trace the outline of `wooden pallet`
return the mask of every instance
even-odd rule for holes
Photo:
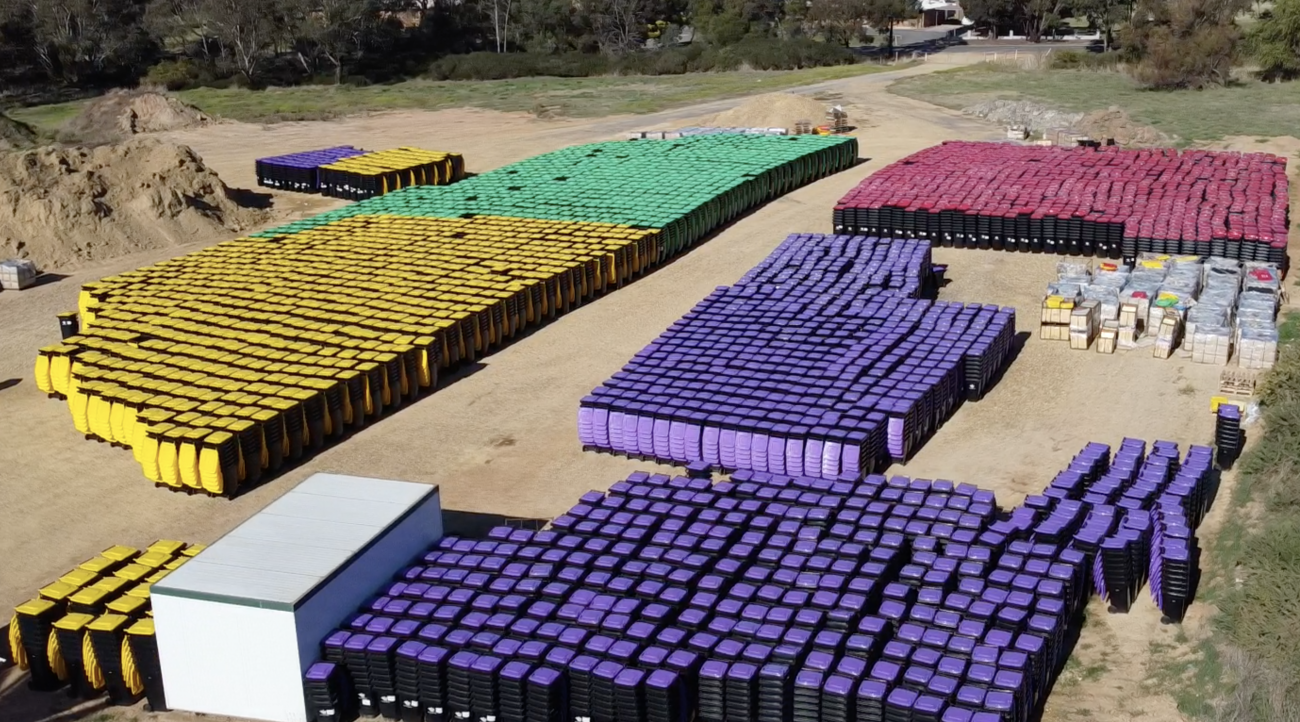
[[[1239,396],[1253,396],[1259,377],[1259,373],[1253,370],[1236,368],[1226,368],[1221,372],[1220,381],[1220,393]]]

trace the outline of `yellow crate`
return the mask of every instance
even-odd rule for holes
[[[169,488],[226,495],[329,441],[437,385],[438,369],[476,358],[534,325],[647,270],[658,257],[659,233],[613,225],[496,217],[457,219],[357,215],[307,232],[270,238],[240,238],[147,268],[87,284],[80,297],[84,333],[40,353],[49,389],[63,388],[77,430],[131,450],[147,478]]]

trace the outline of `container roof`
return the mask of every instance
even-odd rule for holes
[[[290,611],[301,605],[316,590],[439,490],[433,485],[320,473],[312,476],[151,587],[152,595],[174,596]]]

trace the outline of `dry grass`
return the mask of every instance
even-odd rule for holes
[[[997,62],[939,72],[900,80],[891,86],[891,92],[956,109],[994,98],[1031,99],[1068,112],[1087,112],[1119,105],[1136,121],[1151,126],[1185,144],[1239,135],[1272,136],[1300,134],[1300,83],[1267,83],[1245,80],[1229,87],[1192,91],[1148,91],[1141,88],[1119,71],[1020,69],[1013,63]]]
[[[215,117],[250,122],[321,120],[369,112],[418,109],[431,110],[464,107],[533,113],[547,117],[596,117],[628,113],[645,113],[717,99],[744,96],[908,67],[904,64],[888,65],[868,63],[787,71],[736,71],[657,76],[610,76],[575,78],[538,77],[495,81],[443,81],[415,80],[375,86],[307,86],[261,90],[202,88],[178,92],[174,95]],[[78,113],[87,101],[74,102],[10,110],[10,116],[53,134]]]
[[[1300,484],[1295,483],[1300,470],[1300,344],[1286,343],[1274,370],[1265,378],[1259,394],[1263,412],[1263,427],[1249,430],[1259,438],[1240,462],[1239,481],[1230,503],[1229,516],[1219,537],[1211,542],[1215,567],[1209,570],[1212,596],[1220,611],[1213,621],[1222,653],[1227,693],[1217,706],[1217,722],[1293,722],[1300,719],[1300,575]]]

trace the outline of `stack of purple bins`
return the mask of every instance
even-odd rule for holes
[[[591,492],[544,532],[495,529],[487,540],[445,539],[323,642],[323,657],[346,668],[364,711],[387,716],[415,707],[427,722],[473,717],[538,720],[589,718],[595,722],[684,722],[694,717],[732,722],[809,720],[1025,720],[1042,701],[1066,655],[1067,628],[1076,624],[1089,588],[1085,554],[1059,544],[1035,543],[1029,536],[994,532],[998,511],[993,494],[965,484],[872,476],[858,483],[741,472],[727,482],[635,474],[606,493]]]
[[[1195,574],[1193,529],[1208,508],[1208,449],[1194,446],[1182,461],[1175,445],[1125,440],[1113,457],[1108,446],[1090,443],[1042,493],[1008,513],[998,510],[993,494],[962,483],[871,476],[856,482],[739,471],[727,482],[637,473],[603,493],[590,492],[546,531],[494,529],[486,540],[446,538],[322,643],[323,659],[345,671],[362,712],[417,722],[496,717],[504,722],[563,722],[579,718],[606,722],[793,722],[852,721],[1020,722],[1039,710],[1065,660],[1093,585],[1114,585],[1108,566],[1094,572],[1112,537],[1146,536],[1150,558],[1123,558],[1123,573],[1140,576],[1150,564],[1156,602],[1173,619],[1191,598],[1178,586]]]
[[[348,145],[258,159],[255,163],[258,182],[259,186],[305,193],[318,193],[320,189],[319,180],[319,168],[346,158],[362,155],[368,152]]]
[[[1048,534],[1053,540],[1072,535],[1072,545],[1089,555],[1093,584],[1115,613],[1129,611],[1145,583],[1150,583],[1152,597],[1168,621],[1181,621],[1194,595],[1198,574],[1199,553],[1194,532],[1212,503],[1213,449],[1192,445],[1181,461],[1178,446],[1171,442],[1155,441],[1148,455],[1145,442],[1125,438],[1112,461],[1108,446],[1091,444],[1048,486],[1043,495],[1031,497],[1010,519],[993,526],[1002,532],[1034,524],[1034,535]]]
[[[930,272],[929,243],[846,236],[793,236],[735,286],[719,288],[579,404],[579,437],[585,448],[680,465],[703,462],[716,468],[831,479],[859,479],[892,460],[904,459],[965,400],[980,398],[1007,360],[1015,330],[1014,310],[917,299]]]

